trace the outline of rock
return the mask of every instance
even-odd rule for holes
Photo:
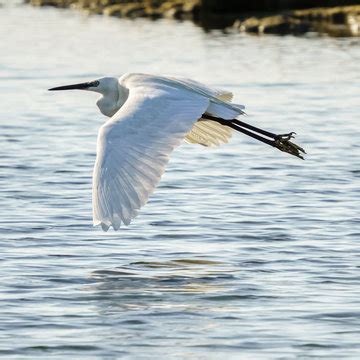
[[[162,4],[159,9],[160,13],[164,15],[164,17],[177,19],[192,18],[196,16],[200,7],[200,0],[192,0],[186,1],[180,0],[174,1],[167,1]]]
[[[116,4],[118,5],[113,5],[105,7],[103,10],[103,14],[107,16],[111,16],[120,17],[122,16],[123,8],[123,4]]]
[[[145,17],[147,16],[146,7],[141,4],[129,4],[124,8],[123,15],[125,17],[135,18],[138,17]]]
[[[103,14],[108,16],[125,17],[133,18],[140,17],[146,17],[147,15],[145,7],[140,2],[139,4],[135,3],[136,4],[120,4],[108,6],[103,9]]]
[[[243,32],[247,32],[261,34],[303,34],[310,31],[316,31],[322,33],[326,33],[332,36],[356,36],[360,35],[360,6],[344,6],[346,7],[324,8],[319,8],[286,12],[273,16],[251,17],[244,20],[239,19],[234,22],[233,28]]]
[[[159,12],[160,12],[167,18],[173,18],[180,19],[182,15],[183,11],[183,1],[165,1],[159,8]]]
[[[319,32],[328,34],[332,36],[360,36],[360,5],[355,5],[353,6],[346,6],[327,8],[318,8],[294,11],[292,15],[298,19],[303,19],[305,18],[310,20],[312,29]]]
[[[354,36],[360,36],[360,14],[349,14],[347,20],[348,27],[351,35]]]

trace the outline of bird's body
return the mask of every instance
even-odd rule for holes
[[[88,83],[60,87],[49,90],[84,89],[101,93],[97,104],[101,112],[110,118],[99,130],[97,144],[97,156],[93,176],[93,225],[100,225],[106,232],[111,225],[116,231],[122,223],[128,225],[148,199],[160,180],[174,148],[180,145],[184,139],[188,142],[209,146],[227,142],[231,136],[231,127],[238,129],[236,124],[241,123],[236,117],[243,114],[244,105],[231,104],[232,94],[226,91],[217,90],[188,79],[140,74],[126,74],[119,79],[107,77]],[[247,130],[240,130],[246,134]]]

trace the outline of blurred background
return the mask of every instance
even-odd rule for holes
[[[360,155],[359,116],[360,50],[358,1],[195,1],[33,0],[29,2],[0,0],[0,97],[0,296],[0,355],[7,359],[61,359],[67,357],[78,359],[185,359],[320,359],[356,359],[359,355]],[[95,155],[97,130],[106,120],[95,107],[96,95],[81,92],[47,93],[50,87],[92,80],[105,75],[120,76],[128,71],[185,76],[234,93],[234,101],[246,105],[247,122],[277,133],[297,131],[297,142],[309,152],[304,162],[236,133],[230,143],[215,149],[186,144],[175,150],[158,189],[130,227],[104,233],[91,225],[91,178]]]
[[[312,31],[328,34],[334,36],[360,36],[360,2],[356,0],[255,0],[251,1],[223,0],[137,0],[133,1],[125,0],[26,0],[32,4],[38,6],[70,7],[83,9],[93,14],[102,14],[110,16],[130,18],[137,18],[142,17],[156,19],[160,18],[185,19],[190,19],[206,29],[222,29],[259,34],[265,33],[272,34],[302,34]]]

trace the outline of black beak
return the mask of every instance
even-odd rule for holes
[[[48,89],[50,91],[69,90],[86,89],[92,87],[96,87],[98,84],[97,80],[93,82],[90,82],[82,83],[71,85],[61,86]]]

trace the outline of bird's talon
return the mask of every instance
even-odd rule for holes
[[[292,133],[278,135],[275,140],[275,145],[279,150],[283,151],[300,158],[304,160],[302,154],[306,154],[305,150],[301,147],[294,143],[289,140],[293,138],[294,138],[295,132],[290,132]]]
[[[295,138],[296,133],[295,132],[291,132],[286,134],[281,134],[277,135],[276,140],[283,140],[287,141],[293,138]]]

